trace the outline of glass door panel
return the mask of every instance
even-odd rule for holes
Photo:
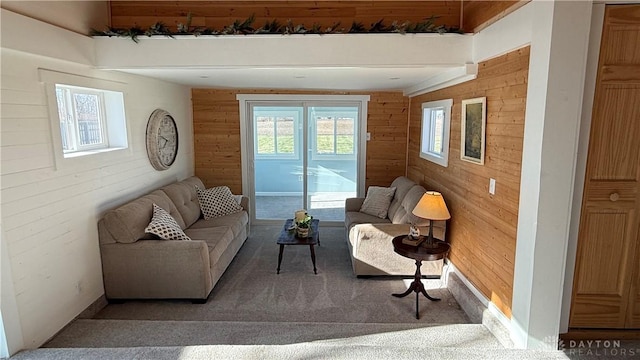
[[[303,208],[304,200],[304,155],[303,147],[305,143],[303,133],[304,118],[303,107],[299,106],[269,106],[252,106],[253,140],[254,176],[256,219],[284,219],[291,218],[296,210]]]
[[[308,120],[307,199],[306,210],[315,217],[330,221],[344,221],[344,200],[349,197],[355,197],[357,193],[357,173],[358,169],[357,152],[358,106],[310,106],[307,108]]]

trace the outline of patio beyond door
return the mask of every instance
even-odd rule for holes
[[[251,143],[253,163],[251,176],[255,207],[255,220],[280,220],[291,218],[296,210],[304,208],[313,216],[324,221],[344,221],[344,203],[346,198],[356,196],[358,192],[360,123],[361,107],[359,103],[315,102],[281,102],[275,103],[257,102],[249,104],[249,117],[251,124]]]

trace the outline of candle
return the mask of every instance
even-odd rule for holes
[[[294,218],[296,222],[298,222],[303,220],[306,218],[307,214],[305,209],[296,210]]]

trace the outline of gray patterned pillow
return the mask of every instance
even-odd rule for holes
[[[236,213],[243,210],[227,186],[220,186],[202,190],[196,186],[196,188],[198,199],[205,219],[210,219]]]
[[[145,228],[145,232],[156,235],[160,238],[166,240],[192,240],[183,231],[173,217],[165,210],[154,203],[153,206],[153,216],[149,225]]]
[[[388,187],[369,186],[366,197],[361,207],[360,212],[376,216],[382,219],[387,218],[388,209],[395,193],[396,189],[395,187]]]

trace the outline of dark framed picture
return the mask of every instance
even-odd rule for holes
[[[484,165],[485,145],[486,117],[486,97],[480,97],[462,101],[461,118],[461,159],[467,161],[481,165]]]

